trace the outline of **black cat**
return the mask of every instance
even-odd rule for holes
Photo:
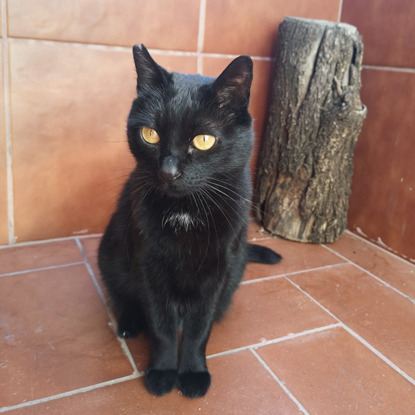
[[[144,46],[135,45],[133,51],[137,74],[137,98],[133,102],[128,121],[128,142],[137,164],[123,190],[116,209],[102,239],[99,250],[99,264],[104,281],[119,317],[118,334],[122,337],[133,337],[145,330],[151,337],[151,357],[145,376],[145,384],[151,393],[162,395],[170,391],[177,385],[186,397],[202,397],[209,388],[211,380],[206,364],[205,350],[213,322],[221,317],[229,305],[233,294],[241,279],[247,261],[277,263],[281,257],[271,250],[246,243],[251,193],[249,162],[253,140],[252,120],[248,108],[253,69],[252,61],[247,55],[236,58],[217,79],[195,75],[171,74],[155,63]],[[180,349],[178,338],[178,330],[182,331]]]

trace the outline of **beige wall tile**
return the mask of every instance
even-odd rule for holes
[[[48,45],[21,41],[11,43],[11,90],[15,219],[15,233],[19,241],[70,235],[74,232],[87,229],[91,232],[100,231],[114,205],[120,183],[115,178],[127,175],[132,165],[128,152],[125,137],[125,122],[135,87],[134,70],[131,54],[124,51],[105,51],[60,44]]]
[[[250,54],[256,56],[271,56],[275,50],[278,27],[285,16],[293,16],[337,21],[340,1],[334,0],[294,0],[290,1],[280,0],[209,0],[206,12],[206,27],[204,48],[205,52],[232,54]]]
[[[11,43],[11,83],[15,215],[16,235],[20,241],[71,235],[78,232],[101,232],[106,224],[116,202],[120,188],[126,179],[134,164],[129,152],[125,137],[126,122],[132,99],[135,95],[135,70],[131,52],[120,50],[106,50],[63,44],[49,44],[16,41]],[[160,60],[177,70],[196,65],[181,57],[164,57]]]
[[[170,54],[166,54],[154,52],[151,52],[151,55],[155,61],[169,72],[174,71],[189,74],[197,74],[197,58],[193,56],[189,56],[187,55],[181,56]]]
[[[354,161],[355,165],[347,226],[352,230],[358,227],[371,239],[377,241],[379,237],[387,246],[415,260],[415,214],[415,155],[414,151],[415,111],[415,74],[411,73],[366,69],[362,73],[362,101],[368,108],[368,113],[356,147]]]
[[[342,9],[341,20],[356,26],[363,37],[364,47],[364,63],[372,65],[408,67],[415,68],[415,25],[414,20],[415,8],[413,0],[380,0],[372,1],[350,0],[344,0]]]
[[[163,49],[188,50],[196,50],[197,44],[199,16],[199,1],[177,0],[137,0],[133,1],[127,0],[73,0],[65,2],[59,2],[52,0],[14,0],[8,3],[9,27],[10,36],[30,38],[71,41],[85,43],[91,43],[128,46],[138,43],[144,43],[147,47]]]

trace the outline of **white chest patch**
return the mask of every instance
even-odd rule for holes
[[[177,232],[180,230],[188,231],[193,228],[202,223],[202,221],[198,218],[194,218],[186,212],[179,212],[177,213],[168,213],[164,216],[162,224],[163,228],[164,226],[169,225]]]

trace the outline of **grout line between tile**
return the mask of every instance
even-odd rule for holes
[[[2,37],[1,39],[3,56],[3,86],[5,118],[6,152],[6,171],[7,193],[7,206],[8,228],[8,243],[11,245],[16,242],[15,231],[14,204],[13,181],[13,174],[12,145],[11,122],[10,81],[9,50],[9,46],[7,14],[6,0],[1,0],[2,18]]]
[[[259,343],[249,345],[233,349],[228,350],[210,355],[207,356],[207,359],[209,359],[236,353],[250,349],[255,349],[270,345],[275,344],[289,340],[317,333],[339,327],[342,325],[338,323],[334,323],[326,326],[320,327],[313,329],[306,330],[302,332],[296,333],[291,333],[285,336],[284,336],[270,340],[266,340]]]
[[[43,267],[25,270],[8,273],[2,274],[0,274],[0,278],[14,276],[18,275],[22,275],[33,272],[37,272],[41,271],[57,269],[62,268],[84,264],[84,262],[74,262],[72,263],[62,264],[58,265]]]
[[[402,292],[401,291],[382,279],[354,262],[336,251],[324,245],[321,245],[322,247],[336,255],[341,258],[345,260],[351,265],[352,265],[362,271],[376,280],[380,283],[393,291],[412,303],[415,304],[415,299],[412,298],[408,295]]]
[[[340,327],[341,327],[354,337],[379,358],[403,377],[413,385],[415,386],[415,380],[407,374],[395,364],[380,352],[373,346],[349,327],[331,312],[319,302],[315,298],[305,291],[298,285],[292,281],[288,278],[286,278],[289,282],[305,295],[323,310],[333,318],[340,323]]]
[[[86,43],[64,40],[41,39],[27,38],[10,37],[6,40],[9,42],[25,42],[31,44],[35,44],[35,43],[52,46],[58,44],[76,47],[80,47],[97,50],[120,51],[131,52],[131,46],[110,45]],[[168,50],[153,48],[148,48],[151,54],[152,53],[169,56],[187,56],[199,58],[205,57],[212,58],[220,58],[233,59],[241,55],[238,54],[227,54],[204,52],[198,50],[194,51]],[[255,61],[276,61],[275,57],[261,56],[256,56],[252,55],[251,58]],[[199,41],[199,34],[198,36],[198,43]],[[200,0],[205,1],[207,0]]]
[[[30,246],[39,244],[43,244],[73,240],[77,238],[81,240],[91,238],[103,237],[103,233],[91,233],[93,234],[74,235],[40,240],[20,242],[17,242],[12,245],[0,245],[0,250],[19,247]],[[248,243],[267,240],[274,239],[279,239],[266,235],[262,236],[264,237],[259,237],[248,239]],[[356,236],[358,235],[352,234]]]
[[[73,390],[55,395],[26,402],[8,407],[4,407],[0,408],[0,413],[3,413],[22,408],[59,399],[79,394],[88,392],[105,387],[114,385],[136,379],[141,376],[137,373],[131,375],[119,378],[89,386]]]
[[[266,363],[258,354],[255,350],[251,349],[249,349],[259,362],[268,372],[272,377],[279,385],[293,402],[297,405],[298,409],[304,414],[309,414],[307,410],[304,407],[292,393],[287,387],[284,382],[279,379],[276,375]]]
[[[252,242],[268,240],[277,239],[270,236],[266,236],[262,237],[255,237],[247,240],[249,243]]]
[[[103,235],[103,233],[94,233],[92,234],[87,234],[74,236],[68,237],[71,238],[77,238],[83,240],[81,239],[95,238],[100,237],[100,239]]]
[[[86,267],[92,281],[102,302],[106,312],[110,320],[115,335],[124,353],[133,369],[133,374],[137,374],[137,375],[141,376],[145,373],[138,370],[137,366],[131,353],[125,340],[119,337],[116,332],[117,323],[115,318],[107,302],[104,294],[100,285],[97,280],[92,268],[87,257],[81,242],[78,237],[74,239],[84,259],[84,263]]]
[[[43,244],[73,240],[78,238],[82,240],[84,239],[102,237],[104,233],[94,233],[92,234],[76,235],[39,240],[21,242],[17,242],[12,245],[0,245],[0,250],[12,248],[15,248],[27,246],[31,246],[39,244]],[[250,239],[249,238],[248,242],[253,242],[266,240],[271,239],[276,239],[270,236],[266,236],[262,237]]]
[[[183,51],[167,50],[151,48],[148,49],[151,54],[155,53],[156,54],[168,56],[180,56],[197,57],[198,55],[197,51]]]
[[[295,275],[297,275],[310,272],[333,268],[341,266],[350,265],[348,262],[342,262],[344,263],[333,264],[320,267],[291,272],[289,273],[278,274],[270,276],[259,278],[241,281],[240,285],[248,285],[254,283],[271,280],[278,279],[284,277]]]
[[[202,55],[206,57],[215,58],[222,58],[233,59],[241,55],[237,54],[224,54],[216,53],[204,52]],[[274,61],[277,59],[273,57],[261,56],[257,56],[251,55],[251,59],[258,61]]]
[[[49,243],[60,242],[70,240],[74,240],[74,237],[57,237],[59,238],[44,239],[46,240],[31,241],[16,243],[12,245],[2,245],[0,246],[0,250],[12,248],[22,247],[27,246],[31,246],[39,244],[45,244]]]
[[[415,68],[395,67],[384,66],[376,65],[369,65],[365,64],[361,66],[363,67],[361,68],[368,69],[369,69],[381,71],[389,71],[398,72],[411,73],[415,73]]]
[[[380,352],[373,346],[362,337],[342,322],[342,328],[363,344],[367,348],[373,353],[381,359],[414,386],[415,386],[415,381],[412,377],[407,374],[400,368]]]
[[[109,45],[101,44],[85,43],[68,40],[50,39],[33,38],[19,37],[9,37],[9,42],[16,42],[32,44],[41,44],[50,46],[59,44],[60,45],[66,45],[76,47],[82,47],[90,49],[99,50],[124,51],[131,51],[131,46]]]
[[[394,252],[391,250],[381,246],[375,243],[373,240],[367,239],[358,233],[355,233],[349,230],[344,231],[348,234],[353,237],[354,237],[380,251],[387,254],[395,259],[396,259],[408,265],[411,265],[414,269],[415,267],[415,263],[411,262],[411,258],[406,259],[399,255],[399,252],[396,251]]]
[[[131,52],[131,46],[110,45],[87,43],[85,43],[67,40],[45,39],[41,39],[17,37],[8,37],[6,42],[24,42],[30,44],[40,44],[52,46],[57,44],[99,50],[118,51]],[[149,52],[162,55],[175,56],[187,56],[198,57],[199,55],[202,57],[233,59],[239,56],[239,54],[227,54],[204,52],[198,50],[194,51],[172,50],[152,48],[148,48]],[[252,55],[251,58],[258,61],[275,61],[275,57],[261,56],[256,56]],[[199,46],[199,33],[198,35],[198,48]],[[207,0],[200,0],[205,1]]]
[[[241,281],[239,285],[242,286],[249,285],[262,282],[274,280],[283,278],[287,274],[278,274],[274,275],[265,277],[257,278],[246,280]]]
[[[84,239],[96,237],[100,237],[103,235],[101,234],[89,234],[87,235],[80,235],[74,236],[60,237],[48,239],[34,241],[18,242],[12,245],[0,245],[0,250],[12,248],[15,248],[27,246],[31,246],[41,244],[60,242],[72,240],[75,242],[75,238]]]
[[[341,18],[343,6],[343,0],[340,0],[339,3],[339,8],[337,22],[341,22]]]
[[[204,43],[205,32],[206,12],[206,0],[200,0],[199,21],[198,33],[197,46],[197,72],[201,75],[203,72],[203,63],[202,54]]]

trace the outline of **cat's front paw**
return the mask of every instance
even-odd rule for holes
[[[177,370],[165,370],[147,369],[145,376],[145,384],[149,392],[156,395],[161,396],[172,391],[176,384],[177,374]]]
[[[179,390],[180,389],[184,396],[191,398],[195,398],[204,396],[209,388],[211,383],[211,377],[208,371],[203,372],[186,372],[179,374],[178,381]]]

